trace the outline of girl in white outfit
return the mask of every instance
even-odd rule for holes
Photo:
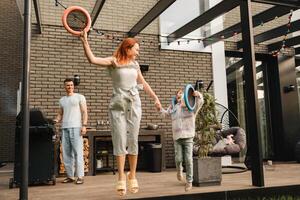
[[[172,122],[172,130],[174,143],[175,157],[175,161],[177,172],[177,178],[179,181],[183,181],[183,170],[182,163],[185,162],[186,172],[186,179],[185,190],[188,191],[192,189],[193,175],[193,141],[195,134],[195,121],[197,114],[201,108],[204,102],[202,94],[198,91],[194,91],[193,96],[195,96],[195,107],[193,111],[189,111],[184,102],[183,97],[183,90],[179,89],[176,93],[176,101],[175,105],[170,105],[167,110],[161,109],[162,115],[164,118],[166,115],[171,116]]]

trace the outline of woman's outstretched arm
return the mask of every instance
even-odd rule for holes
[[[87,39],[87,32],[85,30],[81,32],[80,38],[81,40],[84,48],[85,54],[88,60],[91,64],[94,64],[102,66],[107,67],[112,65],[113,57],[110,57],[102,58],[94,56],[93,52],[92,52]]]

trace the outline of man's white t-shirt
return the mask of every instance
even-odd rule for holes
[[[86,104],[86,100],[84,96],[80,94],[76,93],[74,93],[74,94],[70,96],[66,96],[62,97],[59,101],[59,105],[60,107],[63,111],[62,128],[74,128],[81,127],[81,112],[80,105],[84,105]]]

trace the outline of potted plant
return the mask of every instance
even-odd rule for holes
[[[204,99],[204,103],[201,109],[198,113],[196,117],[195,126],[194,149],[194,155],[195,153],[194,162],[194,178],[193,185],[197,186],[212,185],[220,185],[221,181],[222,168],[221,167],[221,157],[210,157],[208,152],[211,152],[216,141],[216,134],[217,130],[221,129],[221,125],[218,121],[217,117],[217,113],[215,103],[215,98],[209,93],[205,91],[201,91]]]

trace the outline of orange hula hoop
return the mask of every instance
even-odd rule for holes
[[[80,31],[76,31],[70,28],[70,27],[67,22],[67,18],[70,13],[74,11],[80,11],[86,16],[87,22],[86,27],[83,29],[88,32],[90,30],[91,24],[91,18],[88,12],[83,8],[79,6],[72,6],[68,8],[64,11],[62,18],[62,21],[63,25],[68,32],[76,36],[80,36],[81,32]]]

